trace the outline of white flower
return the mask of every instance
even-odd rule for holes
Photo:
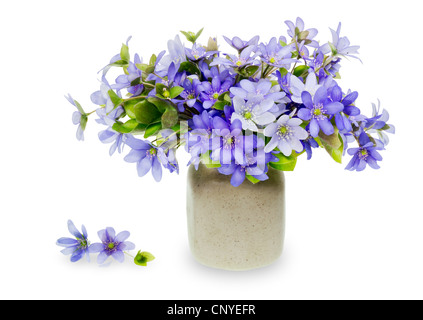
[[[303,103],[301,95],[302,95],[302,92],[306,91],[310,93],[313,98],[316,91],[322,86],[317,84],[317,78],[315,74],[316,73],[310,73],[307,78],[305,84],[298,78],[292,74],[290,82],[291,87],[290,87],[292,94],[291,98],[293,102],[299,103]]]
[[[233,99],[234,107],[235,111],[232,115],[231,121],[238,119],[242,122],[242,128],[245,130],[258,131],[257,125],[263,126],[273,122],[277,119],[269,110],[273,108],[274,102],[270,99],[265,99],[259,103],[251,101],[246,102],[244,99],[236,95]]]

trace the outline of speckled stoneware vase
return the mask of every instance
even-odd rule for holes
[[[201,164],[197,172],[193,166],[189,167],[187,190],[187,209],[189,242],[192,254],[198,262],[210,267],[235,271],[249,270],[266,266],[272,263],[280,257],[283,248],[285,224],[285,181],[283,172],[270,169],[269,174],[269,180],[254,185],[248,181],[236,188],[230,184],[230,176],[221,175],[216,169],[209,169]]]

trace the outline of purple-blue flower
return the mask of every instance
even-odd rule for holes
[[[200,95],[203,102],[204,109],[210,109],[217,101],[219,96],[225,92],[227,92],[231,86],[232,86],[233,82],[232,78],[227,78],[222,84],[220,77],[216,77],[213,78],[211,83],[207,82],[202,82],[201,86],[203,90]]]
[[[137,139],[130,135],[127,139],[125,143],[132,149],[129,153],[124,159],[126,162],[133,163],[137,163],[137,169],[139,177],[143,177],[151,170],[154,178],[157,182],[161,181],[162,175],[162,166],[159,159],[158,154],[158,148],[154,146],[147,141],[144,141]]]
[[[303,120],[310,120],[310,135],[313,137],[317,137],[321,129],[325,135],[330,135],[334,133],[334,128],[329,119],[332,115],[342,111],[344,108],[343,104],[339,102],[335,102],[331,101],[328,97],[327,89],[324,87],[320,87],[317,91],[313,100],[310,93],[306,91],[302,92],[302,96],[303,104],[307,107],[299,109],[298,113],[298,117]]]
[[[116,235],[115,231],[112,227],[107,227],[107,228],[98,232],[98,235],[102,243],[95,243],[90,246],[90,252],[95,253],[99,253],[96,261],[100,264],[104,263],[108,257],[112,256],[115,260],[121,263],[124,261],[124,251],[127,251],[135,249],[135,246],[132,242],[126,241],[129,238],[130,234],[128,231],[123,231]]]
[[[89,249],[90,244],[88,240],[88,236],[87,231],[84,225],[82,225],[82,233],[78,231],[74,224],[71,220],[68,220],[68,224],[67,222],[69,232],[75,237],[75,239],[71,238],[66,238],[66,237],[58,239],[56,243],[58,246],[65,247],[61,252],[65,255],[71,255],[70,262],[76,262],[83,258],[84,255],[86,255],[89,262],[89,253],[93,253]]]
[[[384,146],[380,141],[376,140],[372,142],[367,134],[364,132],[359,135],[359,141],[360,147],[348,149],[348,154],[353,156],[349,163],[345,169],[352,171],[363,171],[367,165],[374,169],[378,169],[380,168],[376,161],[382,161],[382,156],[378,152],[378,150],[384,150]]]

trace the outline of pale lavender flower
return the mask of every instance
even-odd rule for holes
[[[256,36],[251,39],[248,41],[244,41],[242,40],[238,37],[234,37],[232,40],[225,36],[223,36],[224,40],[232,47],[237,50],[238,50],[239,53],[243,50],[249,46],[253,45],[257,45],[259,40],[259,36]]]
[[[170,66],[172,62],[175,64],[177,71],[181,63],[186,61],[186,55],[185,48],[182,43],[178,35],[172,40],[168,40],[168,48],[169,54],[163,57],[157,65],[155,70],[158,75],[165,75]]]
[[[339,23],[337,30],[330,29],[332,34],[332,43],[327,43],[321,47],[321,51],[325,54],[332,52],[333,56],[339,55],[347,57],[351,57],[362,61],[357,57],[353,55],[359,54],[358,50],[361,46],[351,46],[348,37],[340,37],[341,23]]]
[[[239,68],[250,65],[258,64],[259,62],[253,59],[255,59],[256,55],[251,56],[251,54],[255,51],[256,47],[255,45],[251,45],[243,50],[240,54],[239,57],[235,55],[227,54],[226,55],[229,59],[218,57],[214,58],[213,62],[209,65],[211,66],[222,65],[228,66],[234,68]]]
[[[303,151],[303,146],[300,140],[304,140],[308,138],[308,134],[306,130],[299,126],[304,122],[298,118],[291,118],[287,115],[282,115],[276,123],[272,123],[264,129],[264,135],[271,138],[268,144],[264,147],[265,152],[270,153],[277,147],[285,156],[290,156],[292,153],[292,149],[299,153]]]
[[[306,41],[306,45],[308,45],[312,47],[316,48],[320,47],[317,41],[313,40],[318,33],[318,30],[314,28],[303,30],[305,29],[305,25],[303,20],[302,19],[298,17],[296,20],[296,24],[294,26],[294,23],[290,21],[285,21],[285,24],[289,27],[288,34],[290,36],[298,42]]]
[[[130,234],[128,231],[123,231],[116,235],[115,231],[112,227],[107,227],[107,228],[98,232],[98,235],[102,243],[95,243],[90,246],[90,252],[95,253],[99,253],[96,261],[100,264],[104,263],[108,257],[112,256],[115,260],[121,263],[124,261],[124,251],[127,251],[135,249],[135,246],[132,242],[126,241],[129,238]]]
[[[91,95],[91,101],[95,104],[101,106],[105,106],[105,110],[107,113],[111,112],[114,108],[114,104],[111,99],[109,93],[109,91],[113,89],[112,88],[109,84],[106,78],[103,76],[101,81],[100,90],[97,91],[92,94]],[[119,95],[119,91],[117,94]]]
[[[286,93],[280,91],[280,85],[272,86],[272,82],[268,79],[261,79],[257,82],[250,81],[246,79],[240,81],[240,86],[230,88],[230,92],[235,96],[241,97],[246,100],[250,100],[261,101],[267,99],[274,101],[274,102],[282,100],[286,95]]]
[[[88,118],[81,106],[77,101],[72,98],[70,94],[67,94],[69,95],[64,97],[73,105],[78,109],[74,112],[72,116],[72,121],[74,125],[78,125],[77,134],[76,132],[76,137],[78,141],[84,141],[84,132],[87,122]]]

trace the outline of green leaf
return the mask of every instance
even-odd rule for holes
[[[124,99],[120,98],[112,89],[108,91],[108,94],[111,100],[115,107],[119,105],[124,101],[122,100]]]
[[[112,126],[112,129],[120,133],[122,133],[127,134],[125,133],[130,133],[133,131],[138,127],[140,127],[137,129],[141,129],[143,125],[138,123],[135,119],[131,119],[125,123],[117,122]]]
[[[161,115],[161,114],[154,104],[151,103],[146,100],[143,100],[134,106],[134,110],[135,118],[139,123],[145,124],[149,124],[155,122],[160,119]]]
[[[244,70],[246,76],[249,77],[253,76],[258,70],[259,68],[259,66],[249,66],[245,68],[245,72]]]
[[[306,73],[310,67],[308,66],[303,65],[296,67],[294,70],[294,75],[298,77],[299,77]]]
[[[150,59],[149,61],[149,65],[152,66],[154,66],[156,62],[157,58],[158,57],[154,54],[153,54]]]
[[[119,61],[115,61],[114,63],[109,64],[109,66],[124,67],[128,67],[129,65],[128,61],[124,60],[117,60]]]
[[[147,263],[152,261],[156,258],[151,253],[147,252],[143,252],[139,251],[134,259],[134,263],[137,265],[142,266],[147,266]]]
[[[179,119],[178,113],[176,109],[175,108],[171,109],[170,108],[164,112],[161,118],[162,126],[162,128],[171,128],[177,124]]]
[[[122,44],[120,55],[121,59],[124,61],[129,62],[130,60],[129,48],[128,47],[126,44]]]
[[[197,40],[201,35],[204,29],[204,27],[198,31],[195,36],[195,40]]]
[[[202,32],[204,28],[201,29],[201,30],[196,33],[189,31],[188,32],[184,31],[180,31],[187,39],[189,41],[193,43],[195,43],[197,39],[198,39]]]
[[[147,98],[148,101],[156,106],[160,113],[164,113],[167,109],[172,108],[174,108],[173,104],[168,100],[166,100],[160,99],[156,97],[151,97]]]
[[[256,184],[260,182],[261,181],[248,174],[246,174],[246,178],[251,182],[254,184]]]
[[[146,99],[144,98],[141,98],[137,99],[132,99],[124,102],[123,106],[127,115],[131,118],[134,119],[136,119],[136,117],[134,109],[135,105],[144,100]]]
[[[156,83],[156,95],[161,97],[164,98],[168,98],[170,97],[170,93],[168,87],[161,83]]]
[[[185,36],[187,40],[193,43],[196,41],[194,39],[195,35],[193,32],[186,32],[181,30],[180,32]]]
[[[297,161],[297,155],[294,150],[294,152],[288,157],[286,157],[283,153],[275,154],[275,156],[280,160],[277,162],[272,162],[268,164],[275,169],[282,171],[294,171]]]
[[[74,102],[79,112],[83,115],[84,115],[86,114],[79,102],[73,99]]]
[[[217,168],[221,167],[221,165],[219,161],[213,161],[210,157],[210,151],[208,151],[200,156],[200,160],[206,167],[211,169],[213,168]]]
[[[335,127],[335,133],[329,136],[326,135],[322,132],[319,133],[320,142],[325,149],[334,160],[339,163],[342,163],[343,152],[344,150],[344,146],[342,138],[338,135],[339,130]]]
[[[184,88],[179,86],[175,86],[171,88],[170,89],[170,98],[173,99],[180,95],[184,90]]]
[[[80,121],[80,125],[82,130],[85,131],[88,120],[88,116],[86,114],[82,114],[81,117]]]
[[[201,72],[196,64],[193,63],[189,61],[184,61],[186,62],[182,62],[178,71],[179,72],[187,71],[189,74],[195,74],[199,76],[201,79]]]
[[[144,138],[147,138],[156,134],[162,129],[162,125],[161,122],[155,122],[157,123],[152,123],[147,126],[145,130]]]
[[[143,71],[143,72],[148,74],[154,72],[155,68],[155,66],[154,65],[142,64],[136,64],[136,66],[139,70]]]
[[[288,70],[285,68],[280,68],[279,70],[281,74],[282,77],[288,74]]]
[[[219,110],[224,110],[224,107],[229,104],[225,101],[217,101],[213,106],[214,109]]]

